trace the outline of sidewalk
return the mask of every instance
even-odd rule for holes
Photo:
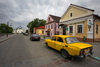
[[[8,34],[8,38],[6,35],[0,37],[0,43],[7,40],[11,37],[15,35],[16,34],[10,34],[9,36]]]

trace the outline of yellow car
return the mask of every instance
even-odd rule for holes
[[[79,42],[74,36],[66,35],[55,35],[50,39],[45,39],[45,43],[47,47],[50,47],[57,50],[58,51],[60,51],[62,56],[65,58],[67,58],[73,56],[79,56],[83,58],[88,55],[92,55],[93,54],[92,49],[93,51],[93,46],[89,44]]]

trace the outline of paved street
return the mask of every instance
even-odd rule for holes
[[[89,57],[88,56],[85,60],[78,58],[74,58],[74,60],[72,60],[66,59],[66,60],[61,57],[60,53],[54,50],[49,48],[50,49],[46,48],[46,47],[43,40],[39,41],[30,41],[28,36],[25,36],[21,34],[16,34],[18,35],[15,35],[7,40],[1,43],[0,44],[0,67],[100,67],[100,61],[98,61]]]

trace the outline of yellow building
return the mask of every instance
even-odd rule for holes
[[[35,27],[33,31],[33,33],[40,35],[45,35],[45,30],[44,26],[39,26],[41,27]]]
[[[60,30],[60,34],[67,35],[71,35],[76,36],[81,42],[83,39],[83,38],[87,40],[88,41],[92,41],[96,40],[94,41],[100,40],[100,17],[99,16],[94,14],[94,10],[79,6],[73,4],[72,3],[63,15],[60,20],[59,26]]]
[[[44,31],[46,30],[42,29],[37,29],[36,32],[36,34],[43,35],[45,35],[45,32]]]

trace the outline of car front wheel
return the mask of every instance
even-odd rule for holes
[[[67,51],[66,50],[62,50],[61,53],[62,57],[66,59],[70,56],[69,55]]]

